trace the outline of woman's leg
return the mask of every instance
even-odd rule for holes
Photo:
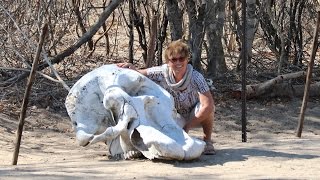
[[[212,112],[209,117],[201,122],[201,127],[202,125],[204,135],[203,140],[206,141],[212,141],[211,137],[213,130],[214,116],[214,112]]]

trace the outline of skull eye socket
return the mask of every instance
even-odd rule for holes
[[[129,130],[132,125],[132,123],[134,122],[130,121],[127,126],[127,130]]]

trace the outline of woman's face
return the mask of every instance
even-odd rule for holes
[[[172,58],[168,60],[168,65],[171,69],[175,75],[184,75],[186,73],[188,62],[187,60],[188,58],[184,56],[178,55],[174,56],[172,56]]]

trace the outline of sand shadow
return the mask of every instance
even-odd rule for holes
[[[176,167],[186,168],[195,167],[199,167],[219,165],[224,165],[225,163],[232,162],[236,162],[245,161],[253,157],[260,157],[268,159],[272,158],[276,158],[277,160],[278,161],[283,160],[283,161],[287,160],[298,159],[309,159],[320,158],[320,156],[316,155],[307,154],[289,153],[282,152],[278,151],[269,150],[254,148],[232,148],[228,149],[224,149],[218,150],[217,151],[216,155],[203,155],[198,159],[190,161],[173,161],[155,160],[154,162],[168,163],[171,164]]]

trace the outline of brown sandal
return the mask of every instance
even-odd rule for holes
[[[202,154],[205,155],[215,155],[216,153],[214,148],[213,143],[212,141],[205,141],[206,145],[205,144],[205,148]]]

